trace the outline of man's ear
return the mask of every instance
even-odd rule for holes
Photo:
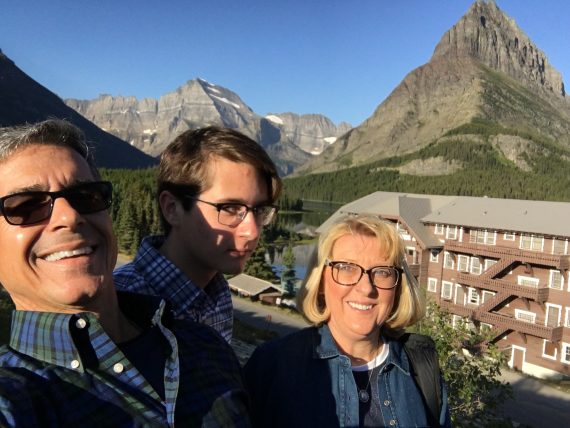
[[[159,203],[161,211],[165,219],[170,225],[171,227],[175,227],[179,225],[181,221],[182,217],[184,213],[184,209],[181,201],[177,198],[168,190],[165,190],[160,193],[159,198]]]

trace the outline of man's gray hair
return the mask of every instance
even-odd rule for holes
[[[76,126],[66,121],[57,119],[49,119],[38,123],[19,125],[8,127],[0,128],[0,163],[20,150],[32,145],[51,145],[67,147],[75,151],[79,154],[86,160],[95,178],[99,178],[100,175],[96,167],[89,147],[86,142],[83,132]]]

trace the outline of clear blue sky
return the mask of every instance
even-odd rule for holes
[[[92,99],[103,93],[116,95],[157,98],[176,89],[188,80],[200,77],[234,91],[258,114],[289,112],[325,114],[335,122],[347,121],[356,126],[367,118],[411,70],[427,62],[440,38],[471,6],[470,0],[168,0],[0,0],[0,49],[31,77],[63,98]],[[568,80],[570,74],[570,0],[497,0],[498,4],[546,54],[553,66]]]

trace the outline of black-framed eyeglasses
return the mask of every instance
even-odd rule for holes
[[[330,267],[333,280],[337,283],[344,286],[352,286],[358,283],[364,274],[367,274],[371,283],[377,288],[386,290],[394,288],[398,283],[402,270],[400,267],[390,266],[376,266],[369,269],[365,269],[359,265],[355,263],[340,261],[333,261],[326,259],[326,266]]]
[[[229,202],[221,203],[216,203],[210,202],[194,197],[185,194],[187,198],[204,203],[211,206],[215,207],[218,212],[218,222],[223,225],[234,227],[238,226],[245,218],[250,211],[253,213],[255,220],[258,225],[267,226],[274,220],[278,211],[278,207],[264,204],[252,207],[245,204]]]
[[[44,191],[26,191],[13,194],[0,198],[0,211],[8,223],[12,225],[29,225],[41,222],[49,218],[52,214],[54,203],[57,198],[64,198],[79,214],[89,214],[101,211],[109,208],[112,201],[112,183],[105,181],[98,182],[88,182],[77,184],[59,191],[54,192]]]

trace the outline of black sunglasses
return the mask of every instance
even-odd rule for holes
[[[41,222],[51,217],[54,203],[57,198],[63,197],[79,214],[89,214],[101,211],[110,207],[112,200],[112,184],[109,182],[102,181],[100,182],[88,182],[75,185],[56,192],[38,191],[27,191],[13,194],[0,198],[0,211],[8,223],[12,225],[29,225]]]

